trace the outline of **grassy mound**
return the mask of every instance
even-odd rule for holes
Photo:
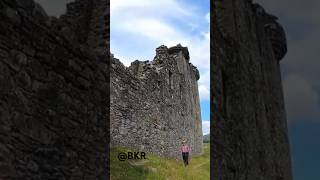
[[[110,158],[111,160],[110,166],[111,172],[111,180],[150,180],[210,180],[210,146],[207,142],[204,145],[204,152],[201,156],[193,157],[189,160],[189,166],[184,167],[183,163],[182,158],[178,160],[171,158],[167,158],[161,157],[154,155],[146,154],[146,160],[134,160],[118,161],[118,154],[121,152],[128,152],[128,149],[118,148],[111,148]]]

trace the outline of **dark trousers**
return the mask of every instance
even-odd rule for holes
[[[184,164],[185,166],[188,165],[188,160],[189,152],[182,152],[182,157],[184,161]]]

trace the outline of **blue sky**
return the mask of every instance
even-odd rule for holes
[[[199,0],[199,1],[185,0],[111,0],[111,16],[110,20],[111,30],[111,51],[117,59],[118,58],[128,67],[132,61],[137,59],[142,61],[147,60],[152,60],[155,55],[155,48],[161,45],[173,46],[179,43],[188,47],[190,55],[190,61],[199,69],[200,75],[200,80],[198,81],[201,105],[201,112],[203,124],[203,133],[206,134],[210,131],[210,54],[209,24],[210,0]]]

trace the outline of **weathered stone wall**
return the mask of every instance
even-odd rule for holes
[[[212,128],[213,135],[212,140],[213,145],[212,154],[213,165],[211,177],[215,179],[250,180],[256,179],[265,180],[292,180],[286,118],[281,81],[279,61],[286,53],[286,42],[283,28],[276,22],[276,18],[266,13],[261,6],[254,4],[249,0],[242,1],[232,0],[216,0],[214,6],[214,13],[211,20],[211,26],[213,30],[212,39],[212,55],[213,61],[212,68],[215,75],[211,78],[213,86],[211,90],[213,106],[212,111],[212,117],[213,121]]]
[[[0,148],[0,179],[107,179],[108,175],[106,158],[108,154],[107,144],[108,100],[109,95],[108,54],[94,52],[96,46],[90,46],[86,44],[74,43],[73,39],[55,28],[58,19],[54,20],[48,17],[40,6],[31,0],[0,0],[0,7]]]
[[[187,139],[192,148],[192,155],[199,155],[202,151],[202,129],[199,96],[197,81],[199,78],[199,72],[189,61],[189,54],[188,49],[179,45],[168,49],[166,46],[161,46],[156,49],[156,55],[153,61],[144,61],[146,62],[137,61],[133,62],[130,67],[126,67],[117,59],[113,58],[111,63],[111,130],[111,146],[120,146],[132,148],[165,156],[180,157],[179,149],[182,139]]]
[[[76,1],[67,4],[67,12],[58,19],[54,18],[53,17],[51,21],[53,25],[52,26],[55,30],[60,31],[64,36],[73,41],[73,43],[81,44],[85,44],[91,47],[100,52],[103,51],[109,47],[110,32],[109,26],[110,22],[109,1],[107,0],[74,0]]]

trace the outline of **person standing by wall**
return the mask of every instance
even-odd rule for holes
[[[189,153],[191,152],[191,148],[188,146],[186,142],[188,141],[184,140],[183,139],[181,148],[180,150],[182,154],[183,162],[184,160],[184,165],[186,166],[190,163],[188,162],[189,160]]]

